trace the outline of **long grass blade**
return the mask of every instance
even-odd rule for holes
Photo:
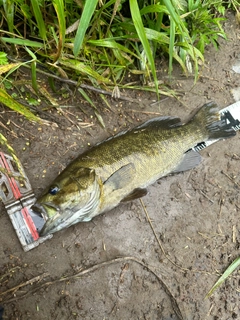
[[[222,275],[210,290],[207,294],[205,298],[209,298],[216,289],[231,275],[240,264],[240,257],[237,257],[232,263],[225,271]]]
[[[175,22],[170,16],[170,35],[169,52],[169,71],[168,71],[170,75],[171,75],[173,68],[173,56],[174,52],[175,36]]]
[[[40,7],[40,1],[38,0],[31,0],[33,12],[34,12],[34,15],[37,22],[37,26],[39,30],[40,35],[43,40],[46,40],[46,29],[44,20],[42,16],[42,13]]]
[[[4,0],[2,1],[5,13],[7,20],[8,27],[9,31],[13,33],[14,23],[14,1],[10,0]]]
[[[197,58],[195,55],[195,53],[192,48],[193,48],[192,41],[188,31],[178,11],[175,1],[163,0],[163,2],[169,12],[170,20],[170,35],[169,56],[169,72],[171,75],[172,67],[172,60],[174,52],[173,53],[174,47],[174,45],[176,30],[181,33],[181,38],[184,39],[186,45],[186,49],[187,51],[191,50],[192,51],[190,55],[194,62],[195,68],[195,79],[196,79],[198,72]],[[181,59],[179,56],[178,61]]]
[[[55,61],[57,61],[61,54],[62,50],[64,46],[66,30],[66,25],[64,9],[64,4],[63,0],[54,0],[53,3],[55,10],[57,14],[59,27],[59,33],[58,48],[57,53],[55,57]]]
[[[14,149],[11,147],[6,138],[3,134],[0,133],[0,143],[1,145],[6,147],[8,151],[11,155],[13,159],[14,159],[16,163],[20,173],[21,173],[22,177],[24,177],[24,173],[23,175],[21,164],[15,153]]]
[[[95,115],[102,127],[105,128],[105,125],[103,119],[98,110],[96,106],[93,102],[92,100],[82,88],[78,88],[78,90],[82,95],[85,99],[85,100],[89,102],[92,107],[93,107]]]
[[[25,48],[26,50],[32,58],[31,65],[31,72],[32,86],[36,93],[38,92],[37,77],[37,70],[36,66],[37,58],[35,54],[29,49],[27,47]]]
[[[148,29],[151,30],[159,32],[160,31],[162,27],[162,22],[164,14],[165,15],[169,16],[169,13],[166,7],[165,6],[158,3],[159,4],[154,4],[147,6],[143,7],[140,12],[142,16],[143,15],[150,13],[153,13],[154,15],[158,14],[157,15],[156,23],[151,27],[154,29]],[[156,53],[157,47],[160,43],[161,44],[165,42],[160,40],[158,43],[155,40],[153,43],[153,54],[155,57]],[[165,37],[167,35],[164,33],[161,34]],[[149,37],[148,38],[149,40]]]
[[[169,37],[165,32],[160,32],[156,30],[144,27],[144,31],[148,40],[154,40],[158,42],[160,44],[164,44],[169,45],[170,42]],[[138,38],[138,35],[136,34],[136,30],[133,25],[124,23],[121,23],[120,26],[129,33],[129,35],[125,35],[121,37],[113,37],[112,39],[118,40],[129,39],[129,40],[133,39]]]
[[[95,46],[105,47],[113,49],[116,49],[130,54],[138,58],[138,54],[137,56],[135,53],[124,46],[118,43],[112,39],[101,39],[97,40],[89,40],[87,43],[91,44]]]
[[[183,22],[180,15],[177,11],[176,5],[175,7],[173,3],[172,3],[173,1],[166,0],[162,0],[168,11],[170,16],[175,22],[177,26],[183,35],[187,36],[187,39],[190,40],[190,37],[188,31]]]
[[[155,85],[155,87],[157,95],[159,95],[158,90],[158,85],[156,72],[154,60],[152,51],[148,40],[146,35],[141,16],[139,9],[138,2],[135,0],[131,0],[129,1],[131,14],[132,15],[132,19],[138,35],[143,47],[148,61],[150,66]]]
[[[33,47],[42,48],[43,46],[43,44],[39,42],[25,39],[17,38],[11,38],[5,37],[1,37],[1,40],[4,42],[18,45],[23,46]]]
[[[37,122],[41,122],[41,119],[33,114],[30,110],[20,103],[16,101],[4,90],[0,88],[0,102],[11,109],[25,116],[28,120]]]
[[[86,75],[93,78],[99,82],[100,83],[104,83],[111,84],[111,82],[109,79],[102,76],[97,72],[94,70],[89,66],[88,66],[83,63],[73,59],[60,59],[59,62],[62,65],[68,68],[73,69],[78,72],[79,72],[84,75]]]
[[[74,41],[74,45],[73,52],[76,57],[79,53],[81,49],[85,34],[88,27],[93,14],[98,2],[98,0],[86,0],[83,11],[78,28],[76,36]]]
[[[150,13],[164,13],[168,15],[169,13],[169,12],[166,7],[166,6],[158,4],[155,4],[147,6],[143,7],[140,11],[140,14],[143,15]]]

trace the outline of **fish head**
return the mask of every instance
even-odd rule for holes
[[[90,221],[100,202],[100,184],[95,173],[95,170],[87,168],[80,168],[72,172],[66,169],[57,177],[46,191],[37,199],[36,203],[32,206],[32,210],[43,217],[46,222],[40,232],[40,236],[55,232],[81,221]]]

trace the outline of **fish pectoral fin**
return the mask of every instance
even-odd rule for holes
[[[136,171],[135,167],[133,163],[128,163],[130,164],[125,165],[112,174],[104,183],[104,186],[108,188],[112,191],[120,189],[126,187],[127,184],[131,182]]]
[[[121,200],[121,202],[124,202],[132,200],[143,197],[144,196],[147,194],[147,189],[145,188],[138,188],[134,189],[131,193]]]
[[[200,154],[197,152],[193,150],[190,150],[185,153],[183,158],[179,165],[175,168],[175,170],[170,173],[177,173],[189,170],[195,167],[200,164],[202,158]]]

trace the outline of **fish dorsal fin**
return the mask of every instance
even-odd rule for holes
[[[135,129],[154,128],[170,128],[183,125],[182,124],[180,118],[176,117],[162,116],[164,117],[159,117],[151,119],[140,125],[135,128]]]
[[[197,152],[193,150],[190,150],[185,153],[183,158],[179,165],[175,168],[175,170],[170,173],[177,173],[189,170],[195,167],[200,164],[202,158],[200,154]]]
[[[137,188],[135,189],[129,194],[124,198],[120,201],[123,202],[129,201],[145,196],[147,193],[147,189],[145,188]]]
[[[129,164],[123,166],[116,171],[104,182],[104,186],[111,189],[112,191],[126,187],[127,184],[131,182],[136,171],[135,166],[133,163],[129,163]]]
[[[121,131],[115,135],[110,137],[103,141],[105,142],[113,139],[114,138],[119,137],[127,133],[128,132],[141,130],[149,128],[155,129],[159,128],[163,128],[166,129],[175,127],[180,126],[182,125],[181,120],[181,119],[177,117],[163,116],[161,117],[156,117],[145,122],[133,128],[132,130],[128,131],[127,130]],[[100,142],[95,145],[99,145],[103,143],[104,142]]]

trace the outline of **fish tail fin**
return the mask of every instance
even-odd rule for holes
[[[226,139],[236,135],[235,131],[229,123],[227,123],[225,119],[221,119],[221,117],[217,104],[213,102],[209,102],[211,103],[204,104],[201,108],[192,119],[192,121],[203,129],[205,128],[206,132],[207,139],[210,140]]]

